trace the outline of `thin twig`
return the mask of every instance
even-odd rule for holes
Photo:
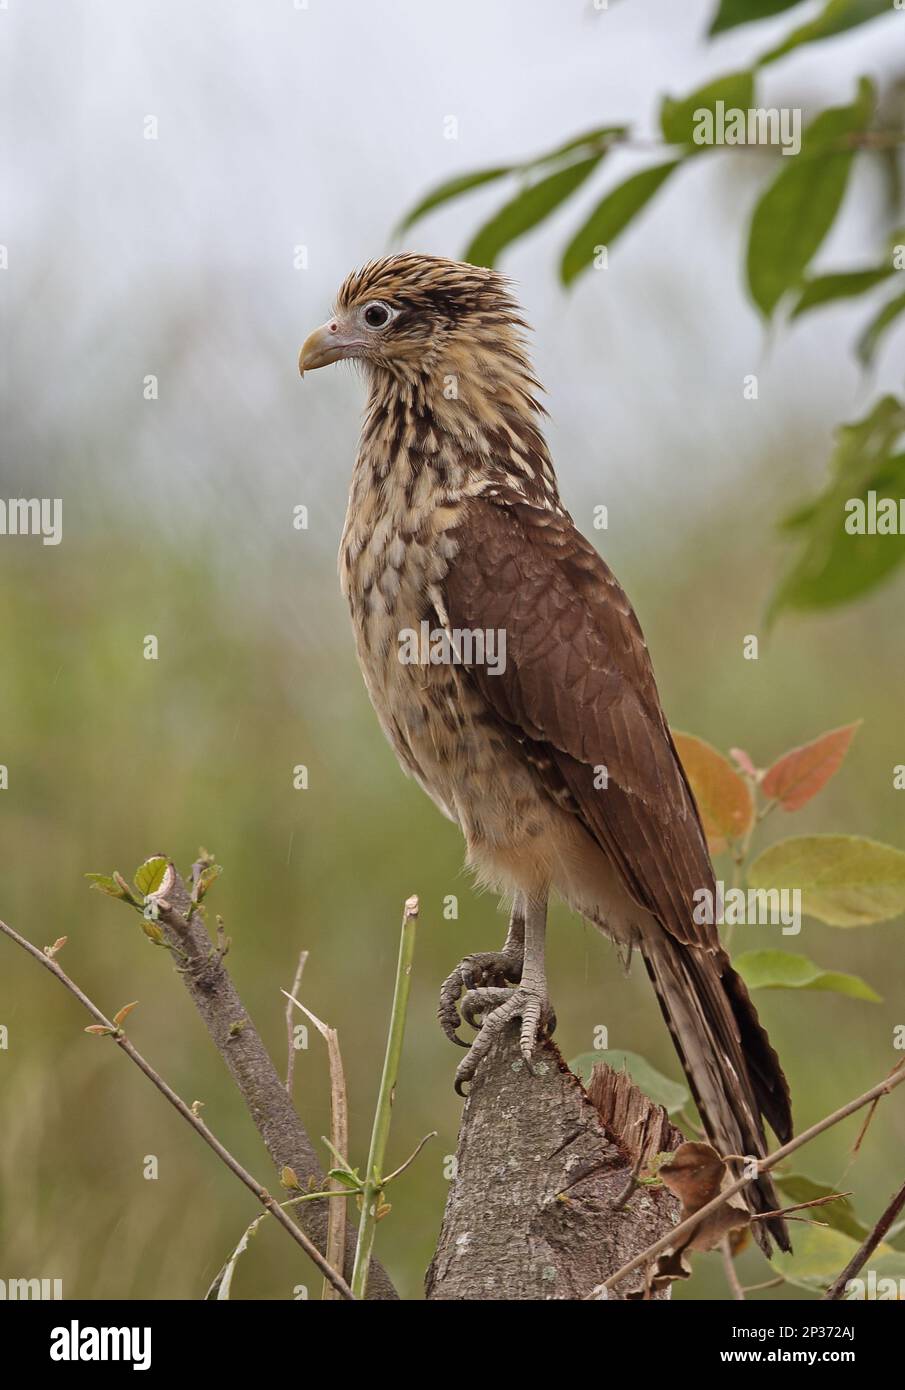
[[[623,1212],[627,1207],[628,1203],[635,1191],[640,1185],[638,1181],[643,1154],[637,1160],[624,1187],[615,1200],[613,1206],[613,1212]]]
[[[438,1137],[438,1131],[431,1131],[421,1139],[413,1153],[395,1170],[386,1176],[383,1181],[384,1186],[388,1185],[390,1182],[399,1176],[413,1163],[420,1153],[427,1142],[433,1138]]]
[[[894,1196],[874,1227],[850,1261],[822,1297],[827,1301],[837,1301],[841,1299],[845,1291],[848,1281],[854,1278],[883,1239],[888,1233],[896,1218],[905,1206],[905,1183]]]
[[[292,1003],[292,998],[299,994],[304,970],[309,954],[307,950],[301,950],[299,957],[297,967],[290,992],[287,996],[288,1000],[285,1013],[287,1029],[287,1056],[286,1089],[291,1098],[293,1086],[296,1052],[294,1044],[294,1033]]]
[[[205,1297],[205,1302],[213,1299],[225,1301],[229,1299],[232,1276],[239,1259],[247,1247],[249,1241],[256,1233],[258,1228],[266,1219],[270,1213],[265,1211],[251,1222],[233,1251],[212,1282]],[[350,1189],[342,1192],[322,1191],[302,1194],[279,1204],[284,1210],[309,1201],[340,1196],[349,1197],[353,1194]]]
[[[16,932],[4,922],[0,920],[0,930],[43,965],[70,991],[98,1023],[108,1029],[114,1041],[227,1166],[286,1230],[345,1299],[353,1299],[352,1291],[342,1275],[332,1268],[314,1244],[280,1207],[271,1195],[229,1152],[200,1118],[163,1079],[138,1051],[120,1029],[116,1027],[60,967],[55,960]]]
[[[745,1301],[745,1290],[740,1282],[736,1271],[732,1252],[730,1236],[727,1234],[720,1243],[724,1271],[733,1299],[737,1301]]]
[[[768,1220],[775,1217],[788,1217],[790,1213],[825,1205],[852,1195],[851,1190],[843,1193],[835,1193],[790,1206],[768,1211],[751,1214],[751,1222]]]
[[[343,1161],[347,1164],[348,1144],[348,1105],[343,1065],[337,1030],[321,1021],[291,994],[288,998],[287,1010],[297,1007],[307,1016],[324,1038],[327,1044],[331,1089],[331,1137],[333,1150],[344,1156]],[[329,1208],[327,1238],[325,1254],[330,1265],[341,1267],[344,1255],[346,1230],[346,1204],[336,1203]],[[335,1297],[334,1291],[325,1282],[323,1298],[328,1299]],[[341,1185],[334,1179],[329,1179],[328,1190],[333,1191],[341,1190]]]
[[[742,1190],[752,1179],[745,1175],[731,1183],[690,1217],[680,1223],[669,1233],[654,1243],[584,1296],[586,1301],[600,1298],[608,1289],[664,1251],[681,1243],[682,1239],[696,1231],[705,1217],[718,1210],[730,1198]],[[892,1071],[887,1078],[812,1126],[786,1144],[756,1162],[755,1175],[768,1171],[792,1153],[864,1106],[870,1104],[891,1091],[905,1080],[905,1058]]]
[[[418,897],[412,896],[405,902],[390,1025],[365,1177],[361,1213],[352,1279],[352,1291],[365,1288],[384,1183],[383,1169],[402,1048],[415,945],[415,929],[419,910]]]

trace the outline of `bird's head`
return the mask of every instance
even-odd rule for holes
[[[390,377],[401,383],[421,383],[426,389],[432,381],[439,390],[446,376],[470,376],[484,369],[489,387],[504,369],[527,379],[531,373],[521,337],[525,326],[505,278],[495,271],[433,256],[403,253],[370,262],[345,280],[339,291],[332,317],[307,337],[299,356],[300,373],[349,358],[361,362],[372,377]]]

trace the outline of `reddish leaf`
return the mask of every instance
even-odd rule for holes
[[[728,841],[742,838],[751,826],[754,814],[754,805],[749,785],[722,754],[703,740],[687,734],[674,733],[674,741],[697,801],[710,851],[715,854],[725,849]]]
[[[808,802],[830,779],[839,769],[853,737],[861,722],[857,722],[828,732],[812,742],[791,750],[772,765],[763,777],[762,786],[765,796],[778,801],[785,811],[795,811]]]
[[[744,749],[738,748],[730,748],[730,754],[744,773],[753,778],[757,778],[757,771],[750,756]]]

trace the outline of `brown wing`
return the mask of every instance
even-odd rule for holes
[[[716,927],[694,923],[695,891],[714,888],[713,872],[697,808],[663,714],[646,645],[631,605],[607,566],[567,516],[513,501],[474,500],[468,504],[465,520],[455,533],[459,548],[445,585],[450,627],[506,630],[506,665],[501,675],[476,665],[471,674],[495,712],[516,735],[543,745],[586,826],[616,866],[630,895],[680,942],[718,948]],[[595,787],[595,771],[606,767],[607,787]]]

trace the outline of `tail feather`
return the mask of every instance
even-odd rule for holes
[[[788,1087],[778,1059],[760,1022],[745,986],[722,950],[711,952],[681,944],[664,932],[656,942],[642,946],[646,966],[710,1142],[722,1153],[764,1155],[768,1148],[761,1116],[767,1120],[782,1143],[791,1138],[792,1126]],[[775,1211],[781,1204],[770,1176],[764,1173],[742,1191],[752,1213]],[[785,1220],[776,1216],[751,1227],[765,1254],[770,1254],[770,1235],[784,1251],[791,1248]]]

